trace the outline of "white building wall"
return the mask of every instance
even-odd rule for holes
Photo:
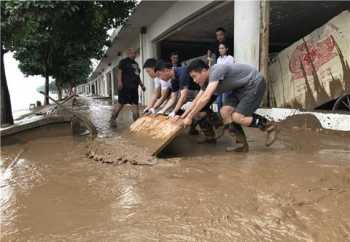
[[[149,58],[157,58],[156,41],[160,40],[162,35],[178,26],[199,11],[202,10],[214,1],[179,1],[175,3],[168,9],[162,13],[157,13],[160,17],[150,25],[145,27],[147,28],[147,32],[143,36],[143,61],[139,55],[136,60],[143,72],[142,66],[144,61]],[[139,37],[130,43],[122,52],[121,56],[116,57],[108,68],[95,79],[99,80],[95,82],[96,95],[104,96],[108,94],[108,90],[103,88],[108,86],[103,81],[108,79],[103,77],[114,67],[118,65],[119,61],[127,56],[127,48],[133,47],[136,50],[140,49],[141,43]],[[148,102],[152,94],[154,87],[153,81],[146,73],[141,73],[141,76],[146,87],[146,91],[142,100],[144,104]]]
[[[206,7],[214,1],[210,0],[206,1],[178,1],[172,5],[172,6],[163,13],[159,13],[160,17],[152,25],[148,26],[148,35],[150,40],[155,40],[172,28],[189,18],[199,11]]]
[[[234,12],[233,10],[234,18],[234,48],[235,58],[240,61],[238,62],[250,64],[259,69],[259,55],[260,25],[260,1],[250,1],[236,0],[234,3]]]

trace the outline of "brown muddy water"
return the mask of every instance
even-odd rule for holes
[[[199,145],[194,142],[194,137],[183,135],[175,140],[152,166],[134,165],[127,162],[120,165],[97,162],[87,157],[87,137],[71,137],[68,125],[47,126],[2,140],[0,195],[1,217],[1,241],[350,241],[350,134],[321,131],[313,119],[298,117],[282,123],[279,141],[270,148],[263,147],[264,136],[254,130],[248,130],[251,152],[247,154],[225,153],[224,150],[230,139],[226,136],[216,145]],[[118,136],[131,120],[131,116],[124,112],[121,118],[122,125],[115,131],[109,129],[108,123],[111,107],[100,101],[91,101],[80,109],[89,114],[99,130],[99,142],[105,142]]]

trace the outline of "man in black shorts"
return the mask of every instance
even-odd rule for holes
[[[189,113],[183,117],[185,125],[191,125],[192,120],[203,107],[205,107],[214,94],[218,95],[224,93],[223,106],[220,111],[222,117],[226,128],[230,134],[236,137],[236,142],[233,147],[228,148],[229,151],[248,152],[249,148],[244,131],[241,126],[259,128],[263,131],[267,132],[266,146],[270,146],[276,139],[276,130],[274,124],[258,114],[254,113],[258,108],[263,98],[266,87],[266,82],[261,74],[252,66],[244,64],[233,64],[231,65],[217,64],[209,68],[206,63],[201,60],[195,60],[188,65],[188,70],[191,76],[201,87],[204,92]]]
[[[116,120],[120,112],[125,104],[130,104],[134,106],[132,110],[133,114],[133,119],[135,120],[139,117],[139,113],[138,100],[139,99],[138,92],[138,86],[141,86],[142,90],[145,91],[145,88],[143,84],[140,79],[140,69],[138,63],[135,61],[136,55],[135,51],[130,47],[128,50],[128,58],[123,59],[119,62],[117,79],[118,93],[118,103],[113,109],[112,115],[110,121],[112,126],[116,127]]]

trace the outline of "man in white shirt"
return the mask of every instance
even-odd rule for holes
[[[152,97],[148,105],[144,110],[144,114],[155,114],[157,108],[159,108],[162,104],[166,102],[169,96],[170,92],[171,83],[169,81],[165,81],[159,78],[158,77],[155,70],[157,60],[153,58],[151,58],[146,60],[143,66],[144,70],[147,72],[150,77],[154,79],[154,89]]]

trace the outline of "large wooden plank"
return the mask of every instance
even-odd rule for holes
[[[181,121],[173,121],[164,116],[145,116],[140,118],[130,125],[130,133],[134,134],[144,141],[143,143],[150,149],[153,155],[157,155],[178,135],[179,135],[184,128]]]

